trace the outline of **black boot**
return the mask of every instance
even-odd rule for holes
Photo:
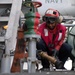
[[[62,69],[63,65],[62,61],[56,61],[55,66],[57,69]]]

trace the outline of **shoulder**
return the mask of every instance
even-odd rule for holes
[[[46,25],[45,21],[44,23],[40,24],[38,28],[38,30],[41,34],[42,33]]]
[[[43,23],[39,25],[39,27],[43,27],[47,24],[44,22]]]
[[[44,23],[43,23],[39,25],[39,29],[43,29],[46,25],[45,21]]]

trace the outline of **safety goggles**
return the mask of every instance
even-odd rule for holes
[[[46,23],[51,24],[55,23],[57,19],[58,18],[52,17],[45,17],[45,19]]]

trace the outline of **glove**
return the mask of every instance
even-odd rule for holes
[[[36,54],[38,54],[42,52],[42,50],[36,50]]]
[[[59,52],[57,51],[59,50],[53,49],[52,51],[52,55],[56,58],[57,57]]]
[[[37,56],[38,60],[41,60],[41,56],[39,54],[43,51],[41,50],[36,50],[36,58]]]
[[[63,65],[62,61],[56,61],[55,65],[56,69],[62,69]]]

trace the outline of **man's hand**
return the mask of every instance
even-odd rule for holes
[[[42,50],[36,50],[36,55],[39,60],[41,59],[40,52],[41,54]]]
[[[52,51],[53,54],[52,55],[56,58],[58,55],[58,50],[54,49]]]

